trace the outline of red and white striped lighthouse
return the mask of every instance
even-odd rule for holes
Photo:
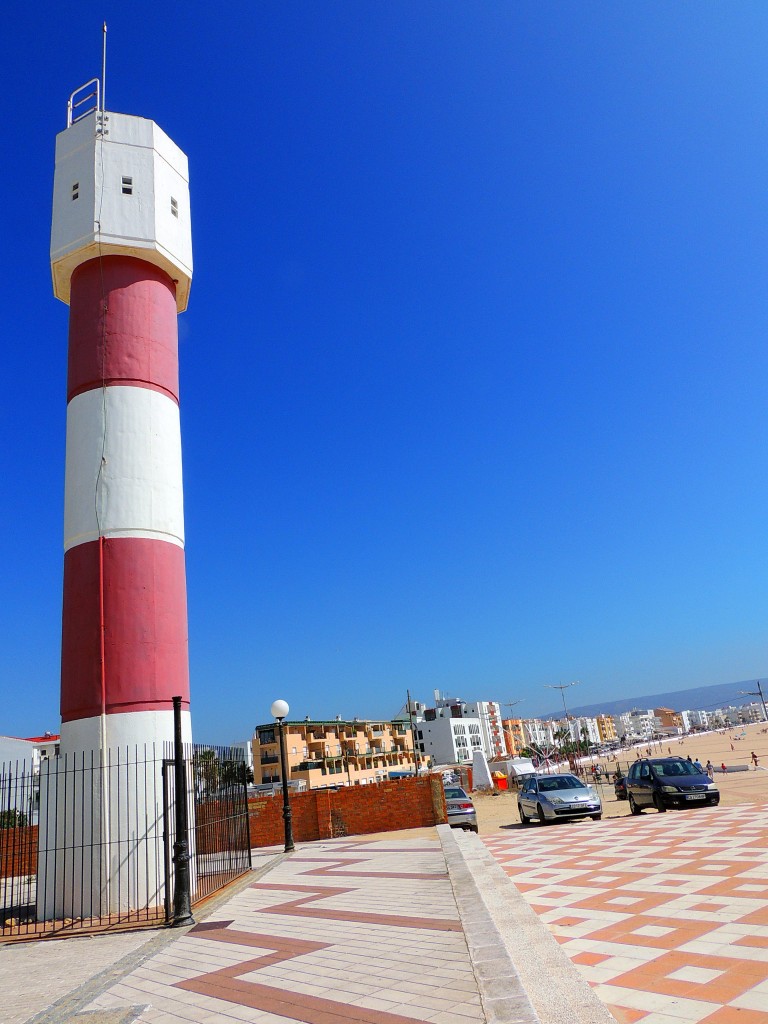
[[[98,105],[57,136],[51,253],[54,294],[70,305],[68,365],[61,699],[61,751],[94,751],[173,739],[171,697],[183,696],[185,739],[191,740],[178,369],[177,313],[186,307],[192,271],[187,158],[151,120],[99,110]]]
[[[70,97],[67,128],[57,136],[50,261],[55,295],[70,306],[68,366],[61,697],[61,755],[58,768],[41,774],[37,903],[40,917],[93,916],[163,903],[163,744],[174,740],[172,697],[182,696],[182,740],[191,742],[178,367],[177,314],[186,308],[192,273],[187,157],[151,120],[104,111],[97,79]],[[78,97],[97,97],[78,118]],[[136,771],[116,769],[128,759]]]

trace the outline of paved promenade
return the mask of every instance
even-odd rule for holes
[[[382,836],[340,839],[303,845],[292,855],[260,850],[256,869],[200,913],[194,928],[0,947],[1,1021],[5,1024],[130,1024],[234,1024],[238,1022],[332,1024],[635,1024],[768,1024],[768,806],[747,805],[544,827],[502,829],[483,840],[442,827]]]
[[[66,1020],[92,1024],[232,1024],[236,1022],[328,1024],[519,1024],[608,1024],[611,1019],[550,936],[537,924],[575,988],[569,994],[560,990],[554,1015],[540,1016],[487,904],[499,897],[498,885],[481,879],[483,865],[499,873],[502,898],[515,890],[475,836],[458,836],[446,826],[386,837],[364,837],[306,844],[287,857],[274,853],[257,875],[249,875],[188,929],[157,931],[118,963],[69,991],[31,1019],[37,1024],[63,1024]],[[100,938],[0,948],[0,964],[15,966],[16,981],[7,973],[10,990],[36,988],[30,970],[40,970],[47,956],[57,955],[59,973],[69,958],[75,976]],[[586,992],[588,1013],[574,1015],[571,1008]],[[469,866],[478,857],[478,873]]]
[[[484,839],[488,848],[620,1024],[768,1024],[768,804],[665,813],[648,812],[639,817],[567,824],[550,827],[513,828]]]

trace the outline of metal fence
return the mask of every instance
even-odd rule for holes
[[[192,838],[194,857],[194,872],[192,888],[192,903],[198,903],[251,868],[251,851],[247,793],[248,769],[240,751],[224,747],[197,747],[185,750],[185,759],[191,766],[194,794],[194,833]]]
[[[22,762],[0,765],[0,938],[9,939],[140,924],[163,924],[171,921],[174,883],[175,792],[173,747],[145,747],[111,749],[103,753],[64,754],[35,766]],[[192,904],[199,902],[251,868],[245,765],[240,752],[216,747],[191,745],[184,748]]]

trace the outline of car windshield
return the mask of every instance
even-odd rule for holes
[[[549,792],[567,789],[578,789],[587,788],[581,781],[574,776],[570,775],[543,777],[538,780],[539,790],[542,792]]]
[[[446,799],[467,799],[467,795],[463,789],[459,787],[447,787],[445,790],[445,795]]]
[[[702,774],[692,763],[682,759],[653,763],[652,768],[655,775],[668,777],[697,775]]]

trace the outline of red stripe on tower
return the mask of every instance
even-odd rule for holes
[[[168,710],[174,694],[189,702],[185,573],[179,428],[176,300],[173,282],[162,270],[134,257],[108,256],[83,263],[72,276],[70,306],[68,427],[61,707],[62,721],[139,711]]]

